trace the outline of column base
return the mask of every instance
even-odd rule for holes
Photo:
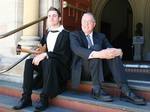
[[[22,40],[17,43],[21,45],[23,46],[34,47],[36,47],[40,42],[40,37],[36,36],[22,36],[21,39]]]
[[[22,36],[21,39],[22,40],[18,42],[19,46],[20,44],[22,48],[33,49],[37,48],[40,43],[40,37],[36,36]],[[20,54],[25,54],[27,53],[23,53],[23,52]]]

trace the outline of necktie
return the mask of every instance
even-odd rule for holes
[[[88,42],[88,47],[89,49],[92,45],[92,42],[90,36],[91,35],[87,35],[86,37]]]

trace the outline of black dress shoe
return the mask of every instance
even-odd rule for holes
[[[102,90],[104,89],[102,89],[98,92],[97,93],[93,91],[93,90],[92,88],[91,97],[93,98],[101,101],[108,102],[112,102],[113,101],[112,97]]]
[[[134,93],[132,92],[130,88],[126,85],[125,85],[122,87],[121,88],[120,100],[121,100],[125,101],[130,102],[137,105],[146,105],[146,103],[145,99],[138,96]]]
[[[32,106],[32,102],[31,99],[26,99],[22,97],[21,99],[16,106],[13,107],[13,109],[18,110],[22,109],[26,107]]]
[[[38,103],[37,101],[37,104],[36,104],[34,112],[38,112],[46,110],[48,107],[48,100],[41,101],[41,99]]]

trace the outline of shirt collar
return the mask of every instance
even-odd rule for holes
[[[64,29],[63,25],[61,25],[57,28],[52,30],[56,31],[59,31],[60,32]],[[48,31],[51,31],[51,28],[49,28]]]
[[[93,32],[89,33],[91,34],[87,34],[91,37],[93,37]]]
[[[91,38],[92,36],[93,38],[93,32],[92,32],[89,34]]]

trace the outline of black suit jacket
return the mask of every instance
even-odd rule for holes
[[[64,86],[70,76],[71,57],[72,54],[71,53],[69,37],[69,31],[65,30],[61,31],[63,32],[60,32],[57,38],[54,48],[53,52],[47,52],[48,56],[49,67],[50,71],[52,68],[54,72],[53,71],[53,76],[55,76],[53,85],[49,85],[52,86],[54,87],[52,88],[57,88],[55,84],[55,82],[59,81],[59,84],[62,84],[62,85],[59,86],[63,86],[63,84],[64,82]],[[36,78],[35,76],[34,87],[37,88],[38,88],[42,86],[41,84],[42,84],[43,81],[41,82],[42,76],[39,73],[39,76],[38,74]],[[41,42],[42,45],[46,44],[47,37],[47,33],[42,39]],[[57,66],[54,66],[54,64],[57,64]],[[38,84],[40,82],[42,83],[40,84]],[[52,75],[50,74],[49,74],[50,76]],[[40,86],[38,87],[35,86]],[[40,71],[42,71],[41,69]]]
[[[63,64],[64,67],[65,65],[65,68],[69,68],[70,70],[71,53],[70,46],[69,35],[69,31],[65,30],[62,30],[62,32],[60,32],[57,38],[54,48],[53,52],[47,52],[49,58],[53,58],[57,60],[62,64]],[[43,37],[41,41],[42,46],[44,44],[46,44],[47,36],[47,35]]]
[[[83,31],[74,31],[76,32],[71,32],[70,35],[70,40],[71,50],[73,51],[73,55],[72,68],[71,66],[72,72],[72,84],[73,88],[75,88],[79,86],[80,82],[82,67],[83,58],[84,60],[88,60],[88,58],[90,54],[93,50],[92,49],[88,49],[88,43],[85,35]],[[97,51],[107,48],[111,48],[112,46],[107,39],[104,34],[95,32],[93,32],[93,40],[94,44],[93,48],[96,52]]]

